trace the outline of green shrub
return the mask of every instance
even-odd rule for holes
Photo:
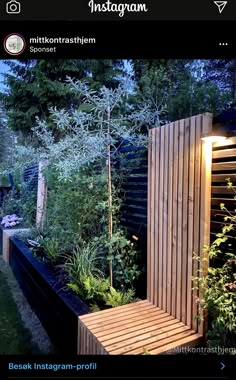
[[[42,248],[44,252],[46,257],[51,263],[56,264],[58,261],[61,255],[60,242],[57,240],[53,238],[45,238],[44,240],[43,238],[40,244],[40,248]]]
[[[139,266],[140,259],[138,250],[135,246],[135,242],[132,241],[126,237],[125,231],[120,228],[117,228],[110,241],[105,244],[109,249],[110,255],[107,259],[112,260],[113,266],[114,286],[119,289],[126,290],[133,287],[135,283],[139,277],[141,273]]]
[[[105,302],[105,304],[114,307],[121,306],[133,302],[135,294],[135,292],[133,289],[129,289],[125,292],[126,291],[118,291],[112,287],[110,287],[109,292],[105,293],[104,294],[103,298]]]
[[[77,244],[89,243],[95,236],[99,236],[103,231],[103,225],[104,207],[106,207],[107,192],[106,185],[106,179],[103,174],[97,174],[88,169],[82,170],[79,173],[74,175],[71,182],[67,182],[59,181],[55,170],[49,170],[47,174],[49,191],[48,192],[46,228],[50,237],[54,237],[60,240],[62,248],[66,250],[72,245]]]
[[[19,184],[17,190],[13,190],[9,191],[9,193],[4,196],[0,212],[2,217],[11,214],[15,214],[23,218],[23,222],[24,226],[30,226],[36,222],[37,196],[36,191],[31,191],[26,184]]]
[[[4,196],[3,201],[1,207],[1,216],[4,217],[5,215],[9,215],[13,214],[20,215],[21,208],[21,204],[20,199],[19,192],[12,190],[11,190],[6,194]]]
[[[133,289],[129,289],[125,292],[126,291],[118,291],[112,287],[110,287],[109,280],[91,275],[87,276],[81,276],[80,280],[80,284],[71,282],[67,284],[70,289],[83,298],[91,303],[91,309],[94,311],[100,310],[100,309],[105,307],[105,305],[113,307],[121,306],[130,303],[134,301],[135,292]]]
[[[71,283],[67,283],[68,287],[81,296],[86,300],[95,302],[99,304],[100,302],[100,305],[103,301],[104,294],[108,291],[109,287],[109,282],[107,279],[96,277],[90,275],[88,276],[81,276],[81,282],[79,286],[79,284]]]
[[[235,347],[236,343],[236,255],[235,251],[228,249],[226,243],[228,240],[228,234],[235,235],[236,215],[228,211],[222,203],[221,210],[225,211],[224,221],[229,223],[222,228],[222,232],[217,234],[215,240],[210,247],[205,246],[203,249],[204,255],[202,264],[204,265],[204,261],[210,259],[211,265],[208,270],[207,277],[193,278],[195,288],[202,290],[203,297],[199,301],[201,309],[207,309],[211,320],[211,325],[208,333],[209,345],[216,346]],[[234,190],[229,180],[228,187]],[[196,260],[201,260],[197,256]]]
[[[220,345],[227,347],[235,347],[236,341],[236,254],[231,252],[223,252],[225,256],[221,259],[222,250],[219,248],[221,244],[226,242],[225,235],[226,231],[224,228],[224,232],[217,234],[217,238],[208,251],[205,246],[205,251],[210,259],[218,259],[218,263],[221,262],[220,267],[209,267],[207,277],[200,279],[200,287],[203,292],[203,298],[201,301],[201,307],[207,309],[211,319],[211,325],[208,334],[209,342],[211,346]]]
[[[62,268],[65,272],[69,279],[69,281],[79,286],[83,286],[84,278],[91,276],[98,277],[102,277],[103,275],[102,271],[97,267],[97,263],[99,259],[97,252],[97,245],[94,243],[89,243],[76,246],[72,254],[65,256],[65,262],[62,266]]]

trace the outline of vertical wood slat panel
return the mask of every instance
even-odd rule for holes
[[[167,307],[167,269],[168,265],[167,260],[167,251],[168,217],[168,197],[169,193],[168,184],[168,178],[169,164],[168,160],[169,148],[169,130],[170,126],[166,125],[164,129],[164,148],[165,146],[164,153],[164,178],[163,201],[163,283],[162,287],[163,291],[162,298],[162,308],[166,313]]]
[[[168,222],[167,239],[167,261],[168,265],[167,270],[167,312],[171,314],[172,291],[171,293],[172,281],[172,245],[173,223],[172,217],[173,207],[173,177],[174,173],[173,172],[173,160],[174,138],[174,128],[175,124],[171,122],[169,129],[169,152],[168,161],[169,165],[168,170],[169,170],[168,177],[168,188],[169,192],[168,197],[168,219],[167,224]]]
[[[149,136],[148,134],[149,139],[148,160],[148,199],[147,220],[147,253],[148,251],[147,258],[147,299],[151,302],[152,302],[151,295],[151,283],[150,274],[152,270],[150,263],[150,258],[152,254],[151,235],[151,230],[150,232],[151,226],[151,197],[152,199],[151,188],[152,180],[154,180],[156,174],[151,172],[152,168],[152,164],[151,159],[152,155],[153,143],[152,138],[153,134],[153,130],[149,130]]]
[[[82,351],[82,347],[81,342],[82,344],[81,333],[81,322],[79,318],[78,319],[78,330],[77,345],[77,355],[80,355]]]
[[[200,217],[200,258],[201,256],[200,265],[200,269],[204,272],[200,273],[201,277],[207,275],[208,265],[209,265],[208,261],[202,261],[204,254],[202,249],[205,244],[209,246],[210,242],[210,221],[211,199],[211,180],[212,158],[212,143],[203,142],[202,145],[201,175],[201,194]],[[212,129],[212,115],[208,113],[202,116],[203,120],[202,125],[202,133],[209,133]],[[206,311],[200,310],[200,323],[198,327],[198,331],[201,335],[205,335],[207,326],[207,320]],[[202,299],[202,293],[200,289],[199,294],[199,298]]]
[[[151,174],[152,178],[151,187],[151,240],[152,250],[150,258],[150,267],[152,268],[150,272],[149,271],[150,281],[150,297],[152,303],[154,299],[154,290],[155,286],[154,282],[155,272],[155,263],[154,258],[156,241],[155,236],[155,187],[156,165],[156,158],[155,154],[156,142],[156,132],[154,129],[152,132],[152,142],[151,163]]]
[[[102,355],[107,354],[107,352],[103,346],[96,337],[84,323],[78,317],[78,339],[77,354],[80,355],[97,355],[95,354]]]
[[[194,216],[194,208],[195,200],[194,196],[195,196],[194,192],[195,184],[195,170],[196,172],[195,163],[195,142],[196,128],[197,118],[191,118],[190,123],[190,128],[189,135],[190,133],[189,139],[190,137],[189,144],[189,180],[188,187],[189,185],[188,192],[188,238],[187,265],[186,272],[187,270],[186,287],[186,298],[187,296],[186,303],[186,317],[185,322],[187,326],[192,327],[192,310],[193,294],[192,289],[193,285],[192,281],[193,265],[193,240],[194,238],[193,233],[195,221]]]
[[[182,259],[183,251],[182,253],[183,246],[182,248],[183,230],[183,173],[183,165],[184,143],[184,120],[180,120],[179,141],[179,152],[178,163],[179,167],[178,174],[178,217],[177,240],[177,271],[176,269],[177,275],[177,287],[176,291],[177,295],[176,316],[177,319],[181,319],[182,293],[181,295],[182,275]]]
[[[163,304],[163,249],[163,203],[164,181],[164,154],[165,150],[164,139],[164,134],[165,126],[161,126],[163,127],[160,127],[160,164],[159,162],[160,167],[159,188],[159,207],[158,211],[159,215],[159,229],[158,233],[159,247],[159,256],[158,260],[159,262],[158,287],[158,303],[160,308],[162,308]]]
[[[195,162],[194,185],[194,229],[193,233],[194,235],[193,250],[194,254],[199,255],[200,243],[199,245],[200,233],[200,194],[201,176],[200,178],[201,170],[201,144],[199,143],[202,131],[202,115],[198,115],[196,119],[196,132],[195,136],[196,140],[195,149]],[[198,306],[197,302],[198,296],[198,289],[193,290],[192,307],[192,327],[196,332],[198,328],[198,320],[196,319],[198,314]],[[199,264],[198,260],[193,260],[192,268],[192,274],[194,277],[198,276]]]
[[[183,236],[182,241],[182,248],[181,283],[181,298],[182,296],[181,303],[181,321],[185,323],[187,318],[186,314],[187,310],[186,311],[187,295],[188,291],[187,286],[187,270],[188,248],[188,231],[189,225],[188,221],[189,221],[188,209],[189,189],[188,190],[189,178],[193,176],[189,169],[189,149],[190,121],[185,119],[184,126],[184,147],[183,170],[183,215],[182,232]]]
[[[178,145],[179,127],[179,123],[175,121],[174,126],[174,141],[173,164],[173,208],[172,212],[173,222],[172,248],[172,269],[171,276],[172,274],[171,289],[172,296],[171,307],[171,314],[176,318],[176,277],[177,255],[177,227],[178,223],[177,219],[178,213],[177,215],[178,197],[178,157],[179,149]]]
[[[158,234],[159,228],[159,224],[160,224],[157,210],[159,209],[159,182],[160,172],[159,168],[160,158],[160,145],[159,141],[160,137],[160,128],[155,129],[156,139],[156,143],[155,147],[156,151],[155,164],[155,206],[154,204],[155,210],[155,240],[156,244],[155,245],[155,251],[154,255],[155,259],[154,276],[154,282],[155,286],[154,293],[154,298],[153,302],[157,307],[159,300],[158,288],[159,270],[159,238],[158,240],[159,232]]]
[[[85,327],[82,321],[78,318],[78,336],[77,351],[78,355],[82,355],[86,354],[85,349],[85,337],[84,335],[85,331]]]
[[[154,251],[154,257],[149,253],[149,267],[152,272],[150,287],[154,283],[154,289],[152,293],[152,302],[197,331],[197,322],[195,318],[198,312],[198,308],[195,302],[198,295],[196,291],[192,292],[192,275],[196,275],[198,268],[198,262],[193,259],[193,252],[200,253],[203,242],[206,243],[209,236],[210,214],[210,185],[207,176],[210,161],[203,148],[201,140],[201,134],[211,129],[211,114],[204,114],[184,120],[178,121],[156,129],[155,145],[151,147],[155,147],[155,156],[154,170],[152,165],[150,176],[154,175],[149,184],[149,207],[154,209],[154,215],[149,220],[154,222],[154,234],[152,229],[152,236],[149,245]],[[150,268],[150,263],[154,263],[154,267]]]

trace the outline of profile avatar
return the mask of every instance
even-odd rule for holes
[[[18,55],[22,53],[25,50],[26,44],[24,37],[23,37],[19,34],[11,34],[7,36],[4,41],[4,48],[7,53],[11,55]]]

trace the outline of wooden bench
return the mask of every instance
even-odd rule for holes
[[[147,300],[93,313],[79,317],[78,326],[78,354],[144,354],[146,350],[152,354],[171,352],[180,352],[180,347],[199,345],[204,339],[206,328],[206,320],[196,301],[202,295],[197,289],[193,290],[192,276],[205,275],[207,268],[207,261],[198,261],[193,259],[194,251],[202,258],[202,247],[209,244],[210,232],[210,200],[211,178],[211,146],[201,141],[202,134],[211,131],[212,125],[212,114],[204,114],[166,125],[150,131],[152,142],[149,149],[148,210],[148,223],[147,230],[148,236],[147,259]]]
[[[165,312],[148,301],[144,300],[139,302],[87,315],[80,317],[79,326],[79,340],[78,345],[80,354],[144,354],[146,350],[152,354],[165,353],[177,346],[196,346],[201,341],[201,335],[188,327],[182,322]]]

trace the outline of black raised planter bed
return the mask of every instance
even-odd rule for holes
[[[52,269],[48,264],[41,262],[34,257],[27,246],[13,236],[10,240],[10,266],[24,294],[35,313],[37,315],[52,341],[58,350],[62,353],[77,354],[78,330],[78,316],[89,313],[89,308],[78,296],[74,295],[71,291],[63,290],[61,285]]]
[[[0,225],[0,255],[2,255],[2,251],[3,239],[3,231],[4,227],[3,229],[2,225]],[[1,218],[0,220],[1,222]]]

